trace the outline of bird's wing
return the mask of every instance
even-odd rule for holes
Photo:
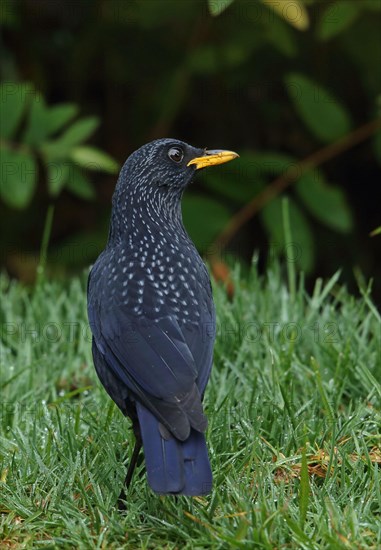
[[[161,318],[155,321],[137,318],[132,320],[123,310],[115,310],[108,316],[101,317],[101,331],[103,341],[119,361],[144,391],[159,399],[167,399],[187,391],[191,388],[197,377],[197,371],[193,357],[185,341],[180,328],[175,318],[169,316]]]
[[[89,300],[89,318],[96,345],[107,365],[122,385],[127,386],[136,397],[179,439],[186,439],[189,435],[191,426],[198,431],[205,431],[207,422],[203,412],[200,393],[196,383],[198,373],[194,359],[179,325],[173,316],[162,317],[154,321],[141,318],[132,318],[124,308],[119,307],[105,312],[96,308],[94,301]]]

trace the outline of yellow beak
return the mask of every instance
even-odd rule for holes
[[[196,165],[196,169],[200,169],[205,167],[212,166],[225,163],[230,161],[240,156],[233,151],[219,150],[213,150],[207,151],[206,149],[204,156],[198,157],[191,160],[187,165],[188,167],[192,165]]]

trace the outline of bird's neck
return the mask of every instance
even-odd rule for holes
[[[169,238],[182,236],[187,237],[182,221],[181,204],[182,191],[177,189],[169,191],[163,187],[153,187],[142,191],[138,190],[132,193],[114,193],[113,204],[108,246],[114,246],[122,242],[128,241],[130,245],[141,242],[145,235],[149,235],[152,240],[161,235],[166,234]]]

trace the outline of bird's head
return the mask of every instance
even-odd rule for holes
[[[189,184],[193,177],[196,170],[210,166],[225,163],[239,156],[235,152],[222,150],[211,150],[196,148],[176,139],[165,138],[153,141],[143,146],[129,156],[123,168],[121,175],[125,172],[125,176],[130,182],[131,186],[148,187],[163,187],[169,190],[181,190]]]
[[[222,150],[211,150],[195,148],[181,141],[167,138],[153,141],[143,146],[130,155],[126,161],[120,173],[113,197],[113,204],[109,243],[111,244],[127,232],[136,230],[137,225],[148,219],[155,219],[161,225],[173,226],[174,221],[181,224],[181,211],[180,202],[183,190],[189,184],[197,170],[205,167],[225,163],[239,156],[234,152]],[[131,228],[135,222],[135,229]]]

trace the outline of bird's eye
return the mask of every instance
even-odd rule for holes
[[[184,154],[183,150],[181,148],[177,147],[173,147],[169,149],[168,153],[168,157],[174,162],[179,163],[183,160]]]

